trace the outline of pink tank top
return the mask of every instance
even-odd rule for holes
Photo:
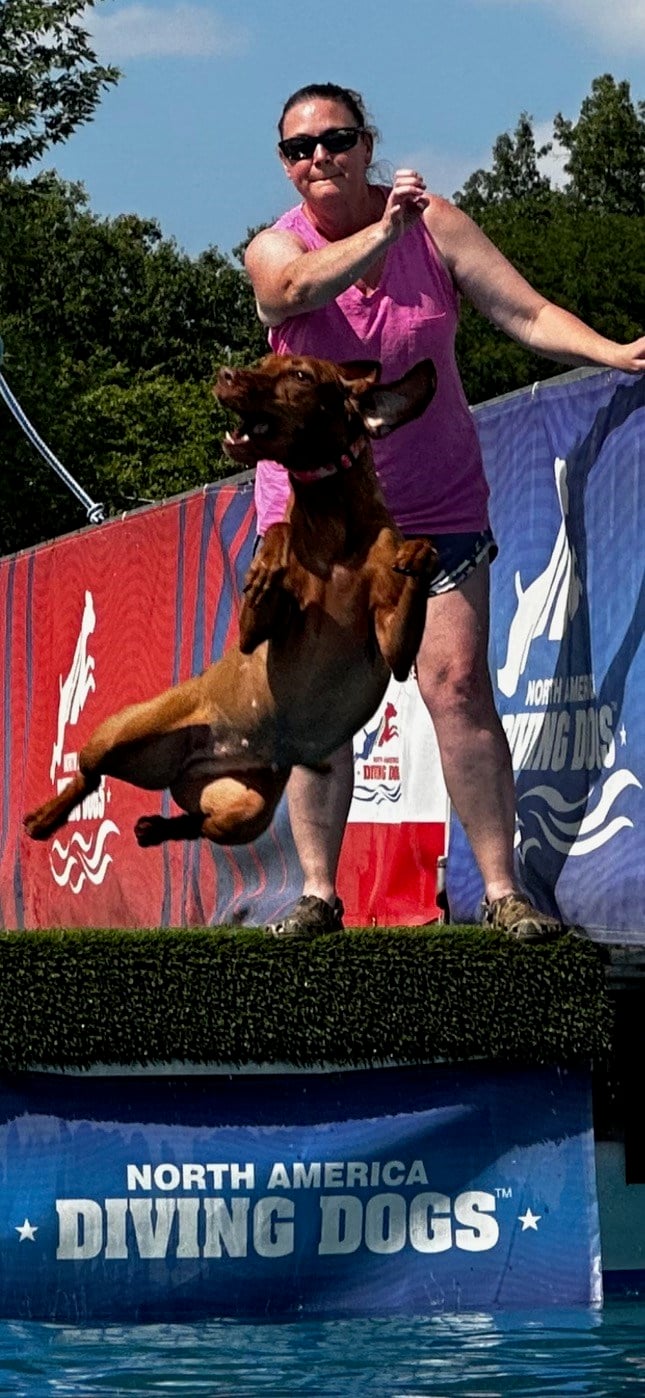
[[[400,529],[407,535],[479,531],[487,526],[487,487],[475,425],[466,400],[456,364],[454,346],[458,317],[458,295],[426,227],[421,221],[389,248],[379,286],[366,295],[353,285],[323,308],[288,319],[268,332],[273,352],[307,354],[338,362],[360,358],[376,359],[382,364],[382,383],[396,379],[421,358],[432,357],[437,373],[437,391],[425,414],[373,445],[375,463],[386,502]],[[289,491],[287,473],[274,462],[260,461],[256,470],[255,497],[259,532],[263,534],[270,525],[284,518]],[[312,251],[327,244],[299,207],[287,211],[272,227],[294,231]]]

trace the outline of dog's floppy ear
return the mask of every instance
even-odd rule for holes
[[[356,360],[341,362],[336,366],[343,385],[347,389],[351,391],[353,395],[358,395],[378,383],[381,375],[381,366],[378,361],[368,360]]]
[[[370,436],[377,438],[384,437],[401,425],[419,416],[425,411],[433,397],[436,386],[436,374],[433,362],[428,359],[419,362],[397,381],[384,385],[374,385],[359,391],[357,398],[357,406],[366,430]]]

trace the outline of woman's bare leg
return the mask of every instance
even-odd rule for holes
[[[336,894],[336,877],[342,842],[353,791],[353,746],[348,742],[328,760],[329,771],[321,772],[302,767],[294,767],[287,786],[287,796],[293,836],[303,873],[303,895],[313,895],[333,904]]]
[[[483,561],[459,588],[429,599],[426,628],[417,659],[419,689],[434,723],[448,795],[469,840],[483,878],[487,897],[493,901],[515,889],[513,850],[515,823],[515,789],[510,753],[501,722],[495,708],[487,658],[489,629],[489,564]]]

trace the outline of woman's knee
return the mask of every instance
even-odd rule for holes
[[[467,665],[451,662],[418,675],[419,688],[426,707],[435,722],[443,717],[461,717],[475,721],[485,720],[495,709],[490,675],[487,666],[476,663]]]

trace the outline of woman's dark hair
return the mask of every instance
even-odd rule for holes
[[[315,99],[322,99],[339,102],[346,106],[356,124],[372,136],[373,140],[378,140],[378,132],[375,126],[370,124],[362,97],[357,91],[332,83],[321,83],[303,86],[292,94],[285,103],[278,124],[279,134],[282,139],[285,116],[292,108],[304,101]]]

